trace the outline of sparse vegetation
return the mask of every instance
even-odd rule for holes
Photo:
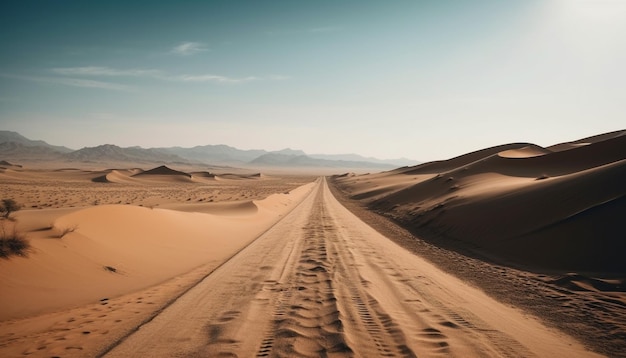
[[[75,231],[78,229],[78,225],[74,225],[74,226],[65,227],[63,228],[59,228],[59,231],[58,238],[62,238],[66,235]]]
[[[7,230],[6,225],[0,225],[0,258],[7,258],[14,255],[21,256],[26,256],[26,251],[29,247],[29,244],[24,235],[23,235],[16,230],[14,225],[11,230]]]
[[[0,203],[0,212],[5,219],[8,219],[11,213],[20,210],[21,206],[15,200],[11,199],[3,199]]]

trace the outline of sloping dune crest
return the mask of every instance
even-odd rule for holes
[[[141,169],[132,169],[128,170],[110,169],[106,174],[96,177],[92,179],[93,182],[108,183],[133,183],[137,181],[131,178],[133,176],[143,172]]]
[[[513,149],[500,152],[497,154],[501,157],[510,158],[522,158],[533,157],[548,154],[553,152],[542,147],[535,145],[530,145],[517,149]]]
[[[37,232],[38,240],[31,240],[32,248],[28,256],[0,262],[0,283],[11,291],[11,295],[0,295],[0,320],[30,316],[98,301],[103,297],[115,297],[156,285],[174,277],[187,273],[203,265],[216,266],[252,241],[301,201],[314,188],[312,183],[294,189],[288,194],[273,194],[261,200],[204,204],[189,204],[171,205],[167,209],[142,207],[130,205],[101,205],[84,208],[59,209],[53,213],[35,210],[22,212],[21,221],[35,223],[34,227],[22,227]],[[53,219],[51,226],[40,226]]]
[[[215,180],[216,176],[209,172],[200,172],[188,173],[172,169],[166,166],[160,166],[149,170],[134,169],[128,170],[123,170],[111,169],[105,174],[92,179],[93,182],[110,183],[138,184],[161,183],[206,183]]]
[[[622,258],[626,249],[626,243],[623,239],[623,214],[626,210],[626,145],[625,131],[617,131],[547,148],[525,143],[509,144],[474,152],[448,160],[429,163],[380,174],[338,178],[338,183],[356,199],[365,200],[371,208],[400,222],[422,236],[429,237],[441,245],[465,250],[496,261],[526,268],[575,272],[613,274],[626,272],[626,261]]]
[[[192,175],[188,173],[180,171],[175,170],[163,165],[134,175],[132,177],[137,179],[154,181],[167,182],[184,182],[182,183],[189,182],[189,183],[193,182]]]
[[[626,135],[626,130],[620,130],[592,136],[574,141],[556,144],[557,145],[549,146],[547,149],[554,152],[567,150],[582,146],[588,145],[588,144],[600,142],[605,140],[614,138]]]
[[[257,179],[261,179],[265,177],[264,175],[260,173],[248,174],[236,174],[226,173],[215,177],[215,179],[220,180],[224,179],[235,180],[242,180]]]

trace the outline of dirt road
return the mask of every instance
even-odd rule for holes
[[[137,331],[111,348],[105,357],[149,356],[154,357],[318,357],[322,356],[403,357],[558,357],[596,357],[571,338],[544,326],[537,320],[514,308],[503,305],[463,282],[439,270],[426,261],[406,251],[372,229],[342,206],[331,194],[325,180],[321,179],[310,195],[293,211],[270,230]]]

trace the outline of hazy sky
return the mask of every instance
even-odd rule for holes
[[[3,1],[0,10],[0,129],[17,131],[30,138],[75,148],[109,143],[124,146],[189,146],[224,143],[243,149],[301,149],[309,153],[355,153],[382,158],[406,157],[419,160],[442,159],[489,146],[520,141],[546,145],[626,128],[626,1],[618,0],[298,1],[147,1]]]

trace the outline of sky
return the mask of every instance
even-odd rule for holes
[[[318,1],[49,1],[13,0],[0,4],[0,129],[16,131],[29,138],[76,149],[108,143],[123,146],[162,147],[225,144],[242,149],[300,149],[310,154],[356,153],[383,159],[404,157],[421,161],[443,159],[486,147],[513,142],[529,142],[544,146],[626,128],[626,0],[560,0]]]

